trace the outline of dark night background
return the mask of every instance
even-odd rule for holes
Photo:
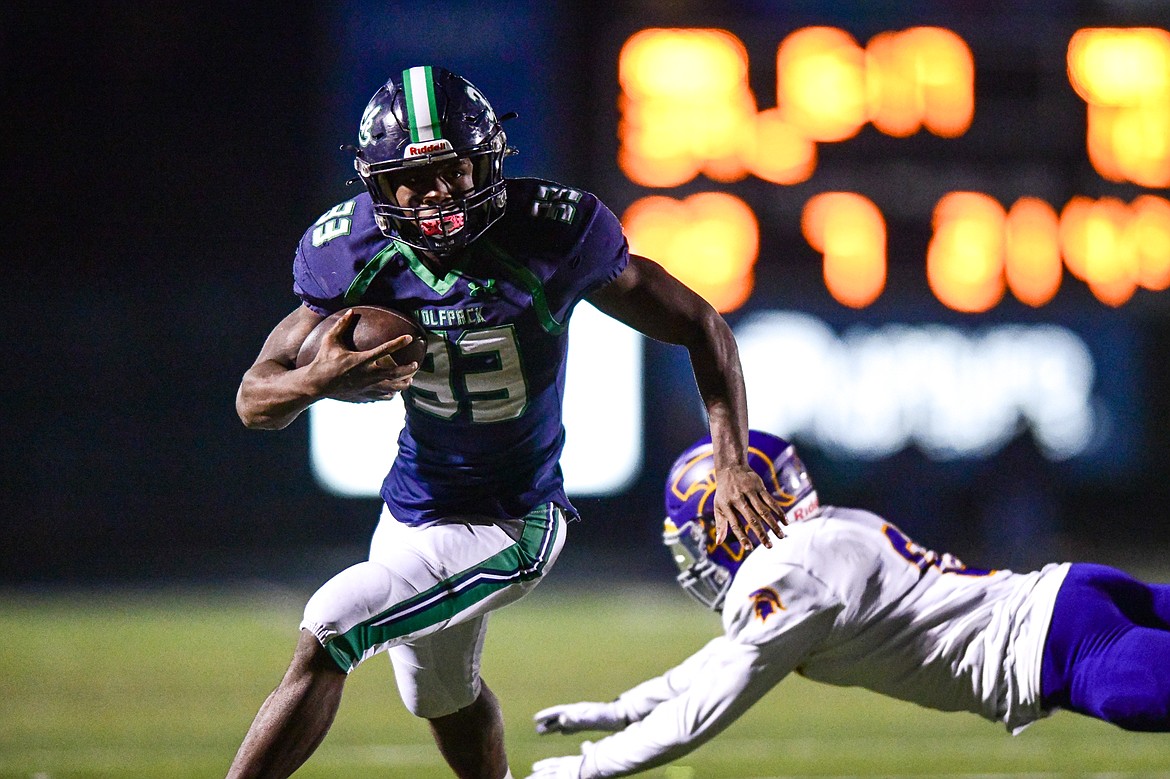
[[[464,73],[504,111],[498,93],[520,101],[521,118],[509,136],[524,152],[510,171],[562,180],[595,191],[618,212],[640,193],[616,172],[616,51],[632,31],[647,26],[724,26],[765,51],[793,27],[814,23],[841,25],[863,41],[876,31],[929,23],[948,24],[972,44],[977,64],[977,106],[968,161],[983,162],[990,186],[1017,163],[1002,152],[1008,142],[1030,159],[1042,144],[1055,171],[1038,194],[1060,204],[1076,193],[1133,198],[1137,188],[1102,185],[1084,161],[1083,108],[1064,81],[1064,100],[1077,121],[1039,134],[1019,133],[1017,106],[1050,111],[1048,84],[1063,78],[1063,63],[1014,58],[1025,40],[1066,37],[1079,26],[1159,24],[1158,3],[1056,3],[973,16],[962,3],[872,4],[852,16],[833,3],[761,3],[537,3],[309,4],[46,3],[0,11],[5,113],[6,272],[2,503],[0,507],[0,584],[321,579],[360,552],[377,517],[376,501],[330,497],[310,479],[304,420],[277,434],[246,431],[234,415],[234,390],[271,327],[294,306],[290,272],[293,246],[307,225],[346,194],[347,159],[336,146],[351,140],[362,106],[388,73],[426,58]],[[1165,355],[1170,344],[1170,294],[1141,292],[1115,317],[1068,282],[1056,305],[1039,315],[1123,321],[1133,336],[1137,454],[1131,464],[1093,473],[1046,464],[1024,439],[987,461],[934,465],[912,450],[873,465],[837,462],[812,449],[806,452],[825,501],[887,510],[922,541],[968,555],[1015,552],[1023,565],[1066,554],[1137,565],[1159,560],[1168,541],[1170,413]],[[646,466],[629,495],[578,502],[588,521],[574,527],[565,560],[585,571],[604,560],[637,575],[658,570],[659,482],[673,455],[703,429],[694,401],[647,390]],[[817,258],[792,224],[765,232],[761,253],[784,254],[787,265],[761,264],[759,289],[787,307],[827,310],[831,304],[816,283]],[[893,216],[890,282],[920,272],[929,225]],[[890,139],[864,132],[856,142],[826,153],[825,170],[848,170],[897,151]],[[994,499],[1020,500],[1046,517],[1032,536],[983,524]],[[924,305],[911,287],[863,314],[874,322]],[[759,215],[780,219],[811,194],[815,179]],[[917,163],[946,160],[947,148],[924,140]],[[753,85],[773,79],[766,57],[753,59]],[[998,491],[1008,475],[1027,474],[1030,490]],[[678,357],[658,346],[646,354],[652,368]],[[756,18],[781,19],[773,32],[752,24]]]

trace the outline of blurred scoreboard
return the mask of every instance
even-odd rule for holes
[[[775,107],[762,108],[748,81],[751,62],[746,44],[728,29],[658,28],[636,31],[619,51],[618,167],[631,183],[656,191],[634,200],[623,213],[633,251],[658,259],[725,313],[737,309],[752,295],[760,248],[760,223],[750,196],[738,193],[733,185],[749,177],[783,188],[815,181],[821,149],[854,140],[863,129],[899,140],[926,133],[951,142],[933,147],[933,157],[948,165],[973,151],[962,142],[978,112],[976,55],[961,35],[941,26],[921,26],[878,32],[863,45],[844,29],[814,25],[787,32],[775,48]],[[980,190],[941,191],[927,215],[933,232],[922,260],[929,291],[946,308],[971,313],[990,311],[1008,295],[1035,309],[1052,302],[1063,283],[1082,283],[1104,306],[1123,306],[1139,288],[1160,292],[1170,285],[1170,203],[1161,190],[1170,185],[1170,32],[1156,28],[1078,28],[1058,54],[1066,64],[1066,91],[1082,99],[1081,115],[1051,116],[1034,133],[1084,124],[1084,156],[1102,180],[1142,189],[1130,199],[1076,193],[1056,203],[1023,191],[1008,203]],[[819,190],[805,198],[798,218],[803,239],[820,255],[824,285],[836,303],[859,310],[873,304],[887,288],[889,230],[880,198],[921,184],[910,177],[885,182],[881,192],[867,192],[862,178],[856,188]],[[701,190],[679,197],[664,193],[696,182]]]
[[[607,201],[618,210],[634,252],[653,258],[706,297],[734,326],[745,366],[751,424],[794,439],[843,463],[879,462],[911,447],[936,462],[991,459],[1022,435],[1072,480],[1106,482],[1145,466],[1167,435],[1165,402],[1157,392],[1160,358],[1152,349],[1166,329],[1170,260],[1170,38],[1164,4],[1151,3],[860,4],[739,2],[702,10],[689,6],[666,23],[626,16],[601,29],[595,42],[595,94],[616,108],[594,124],[594,154]]]

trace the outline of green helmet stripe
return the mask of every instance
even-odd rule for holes
[[[428,66],[417,66],[403,72],[403,81],[406,101],[407,115],[412,143],[416,143],[435,140],[442,137],[434,91],[432,68]]]

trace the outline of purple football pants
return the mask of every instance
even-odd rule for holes
[[[1047,707],[1058,707],[1082,713],[1134,731],[1170,731],[1170,584],[1147,584],[1107,565],[1073,564],[1058,594],[1042,660],[1042,702]]]

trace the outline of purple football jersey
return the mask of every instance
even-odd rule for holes
[[[428,352],[410,388],[404,392],[407,422],[399,437],[399,453],[380,490],[394,517],[411,525],[459,514],[519,518],[541,503],[553,501],[575,515],[564,491],[559,459],[564,443],[562,416],[568,321],[573,307],[584,297],[617,277],[628,263],[628,247],[617,218],[593,195],[543,180],[508,180],[506,214],[458,256],[451,270],[441,279],[429,270],[411,247],[383,235],[375,225],[369,196],[364,193],[324,214],[302,237],[294,262],[294,290],[307,306],[323,316],[355,304],[379,305],[413,314],[428,333]]]

